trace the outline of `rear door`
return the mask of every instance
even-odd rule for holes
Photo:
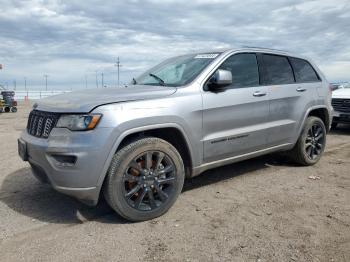
[[[268,145],[272,146],[289,143],[294,143],[297,137],[300,126],[308,108],[312,106],[315,100],[317,93],[316,88],[319,81],[316,74],[312,68],[310,69],[310,64],[304,60],[279,55],[269,54],[260,54],[259,58],[263,66],[264,77],[263,82],[268,88],[268,92],[270,96],[269,116],[270,128],[268,134]],[[312,72],[315,76],[312,77]]]
[[[203,92],[203,133],[204,155],[204,161],[209,162],[230,157],[239,155],[260,149],[266,147],[267,136],[266,123],[269,113],[269,98],[267,88],[260,85],[257,59],[255,53],[242,53],[235,54],[225,60],[218,69],[230,70],[233,77],[233,84],[229,86],[222,92],[216,93],[209,91]]]

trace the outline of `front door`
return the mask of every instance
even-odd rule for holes
[[[220,69],[228,70],[232,72],[233,83],[222,92],[216,93],[209,91],[203,92],[203,133],[204,155],[204,162],[208,163],[216,160],[223,159],[256,151],[265,147],[267,140],[267,124],[269,113],[269,96],[267,87],[258,85],[260,84],[257,60],[255,53],[243,53],[233,55],[225,60],[219,68]]]

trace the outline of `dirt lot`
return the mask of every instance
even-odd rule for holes
[[[28,164],[21,161],[17,155],[17,138],[25,126],[29,107],[22,105],[17,114],[0,114],[0,121],[0,255],[0,261],[202,261],[350,261],[350,127],[343,126],[329,134],[326,152],[321,161],[313,167],[296,167],[277,155],[272,155],[212,170],[186,182],[184,190],[173,208],[165,215],[155,220],[141,223],[129,223],[117,216],[102,202],[95,208],[90,208],[70,198],[55,192],[50,187],[42,185],[32,177]],[[313,180],[308,177],[317,175],[321,179]]]

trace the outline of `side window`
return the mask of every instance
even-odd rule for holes
[[[272,85],[286,84],[290,84],[295,82],[294,79],[293,71],[287,57],[275,55],[272,55],[264,54],[263,57],[264,66],[265,70],[265,84]]]
[[[231,88],[238,88],[255,86],[259,86],[259,75],[256,54],[244,53],[242,54],[237,54],[230,57],[222,63],[219,69],[223,69],[226,70],[231,71],[232,75],[232,82]]]
[[[289,58],[291,63],[293,67],[296,80],[296,82],[315,82],[320,81],[315,71],[309,63],[309,62],[306,61],[302,59],[294,58]]]

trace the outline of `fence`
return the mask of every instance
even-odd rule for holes
[[[15,91],[15,99],[18,100],[34,100],[43,98],[54,95],[66,93],[71,92],[72,91],[63,91],[57,90],[55,91]]]

